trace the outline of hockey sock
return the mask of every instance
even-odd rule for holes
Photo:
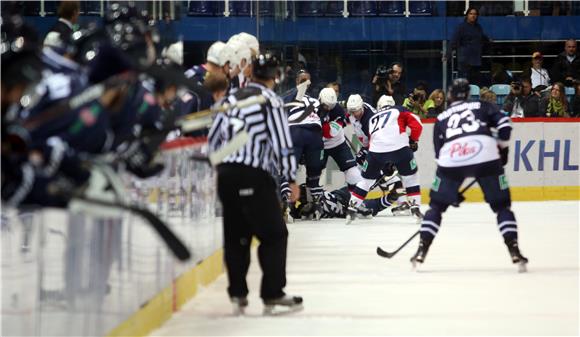
[[[323,192],[323,187],[319,185],[320,176],[315,176],[313,177],[307,177],[306,180],[306,184],[307,188],[310,192],[314,200],[319,200]]]
[[[431,208],[425,213],[424,217],[421,222],[420,234],[421,240],[431,242],[437,234],[440,227],[442,217],[441,215],[442,213],[438,207],[431,205]]]
[[[353,205],[356,207],[360,206],[360,205],[366,197],[370,188],[374,182],[374,180],[373,179],[369,179],[363,178],[362,180],[358,182],[351,192],[351,196],[350,200],[349,205]]]
[[[421,196],[420,192],[419,177],[417,172],[413,174],[408,176],[402,176],[402,181],[407,193],[407,197],[411,203],[415,203],[417,205],[421,205]]]
[[[517,225],[514,213],[508,208],[502,208],[497,213],[497,218],[498,228],[506,243],[513,241],[518,239]]]

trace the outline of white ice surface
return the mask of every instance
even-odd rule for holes
[[[294,335],[298,336],[347,335],[579,335],[579,201],[558,202],[516,202],[513,207],[518,221],[521,252],[530,259],[528,274],[518,274],[511,262],[496,225],[495,216],[484,203],[465,203],[458,209],[452,208],[444,214],[442,226],[421,269],[412,272],[409,259],[416,249],[418,241],[414,241],[392,259],[379,258],[375,252],[377,244],[391,252],[419,228],[411,217],[392,217],[385,214],[347,226],[342,219],[296,222],[288,226],[290,231],[287,269],[287,293],[304,296],[304,312],[276,317],[261,317],[262,306],[259,296],[260,270],[254,253],[248,279],[250,288],[248,317],[233,317],[226,292],[227,280],[224,274],[209,287],[201,291],[163,326],[151,335],[158,336]]]

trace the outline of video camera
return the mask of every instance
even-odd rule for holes
[[[387,79],[388,81],[388,76],[393,73],[393,69],[391,68],[387,68],[386,66],[382,65],[376,69],[375,75],[377,78],[377,84],[386,84]]]
[[[512,87],[514,91],[520,91],[522,87],[522,85],[520,81],[514,81],[512,82],[511,83],[511,87]]]

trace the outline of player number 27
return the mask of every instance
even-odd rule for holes
[[[450,138],[454,136],[462,134],[464,132],[472,132],[476,131],[479,127],[479,120],[476,119],[475,116],[471,110],[467,110],[459,114],[455,114],[451,115],[448,121],[447,125],[446,134],[446,138]]]
[[[389,120],[392,110],[387,110],[387,111],[375,114],[370,120],[369,122],[372,128],[371,134],[375,133],[378,130],[383,128]]]

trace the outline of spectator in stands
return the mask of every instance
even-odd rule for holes
[[[48,32],[58,32],[62,40],[68,43],[72,43],[72,34],[75,30],[75,26],[77,23],[80,13],[80,1],[61,1],[58,8],[57,13],[59,17],[58,21],[55,24]]]
[[[575,39],[570,39],[565,42],[565,51],[558,55],[552,69],[552,80],[555,82],[561,82],[572,88],[574,79],[580,80],[580,58],[577,53],[577,43]]]
[[[340,100],[340,85],[339,83],[335,81],[336,82],[331,82],[326,85],[327,88],[331,88],[335,91],[337,99]]]
[[[550,117],[569,117],[568,110],[568,103],[565,94],[565,88],[563,84],[559,82],[557,82],[552,85],[549,96],[542,98],[542,106],[545,107],[545,116]]]
[[[418,87],[413,90],[413,93],[409,94],[407,98],[406,97],[403,103],[403,106],[411,111],[417,115],[421,118],[427,118],[427,109],[425,108],[426,98],[426,91],[422,87]]]
[[[544,117],[543,111],[545,110],[541,104],[542,104],[540,91],[541,87],[535,90],[532,89],[531,79],[526,78],[521,81],[522,87],[522,102],[524,113],[523,117]],[[504,103],[504,110],[509,112],[511,114],[512,108],[508,111]],[[507,97],[506,100],[507,103]]]
[[[524,117],[524,102],[523,87],[522,83],[518,81],[513,81],[510,86],[510,93],[506,97],[502,109],[512,117]]]
[[[389,67],[379,66],[376,71],[372,81],[373,87],[373,98],[372,96],[373,106],[376,106],[379,98],[383,95],[391,96],[394,98],[396,105],[402,105],[404,101],[406,93],[406,87],[401,81],[403,67],[400,62],[393,62]]]
[[[575,94],[572,99],[571,103],[570,116],[573,117],[579,117],[580,115],[580,81],[575,81]]]
[[[484,87],[480,89],[480,100],[483,101],[495,104],[497,104],[497,95],[487,87]]]
[[[491,42],[491,39],[485,35],[481,26],[477,21],[479,14],[477,8],[470,7],[467,11],[465,17],[465,21],[457,27],[453,35],[448,53],[443,59],[444,62],[450,58],[453,50],[457,50],[457,54],[459,77],[467,78],[470,84],[481,85],[480,74],[482,63],[481,58],[483,46],[485,42]]]
[[[540,86],[539,90],[543,90],[549,86],[551,82],[550,77],[547,70],[543,66],[543,55],[539,52],[535,51],[532,55],[532,66],[524,71],[524,76],[531,79],[532,84],[532,88],[536,88]]]
[[[444,110],[445,100],[445,96],[444,92],[440,89],[435,89],[430,95],[428,100],[425,102],[424,107],[427,111],[426,118],[435,118],[440,113]]]

